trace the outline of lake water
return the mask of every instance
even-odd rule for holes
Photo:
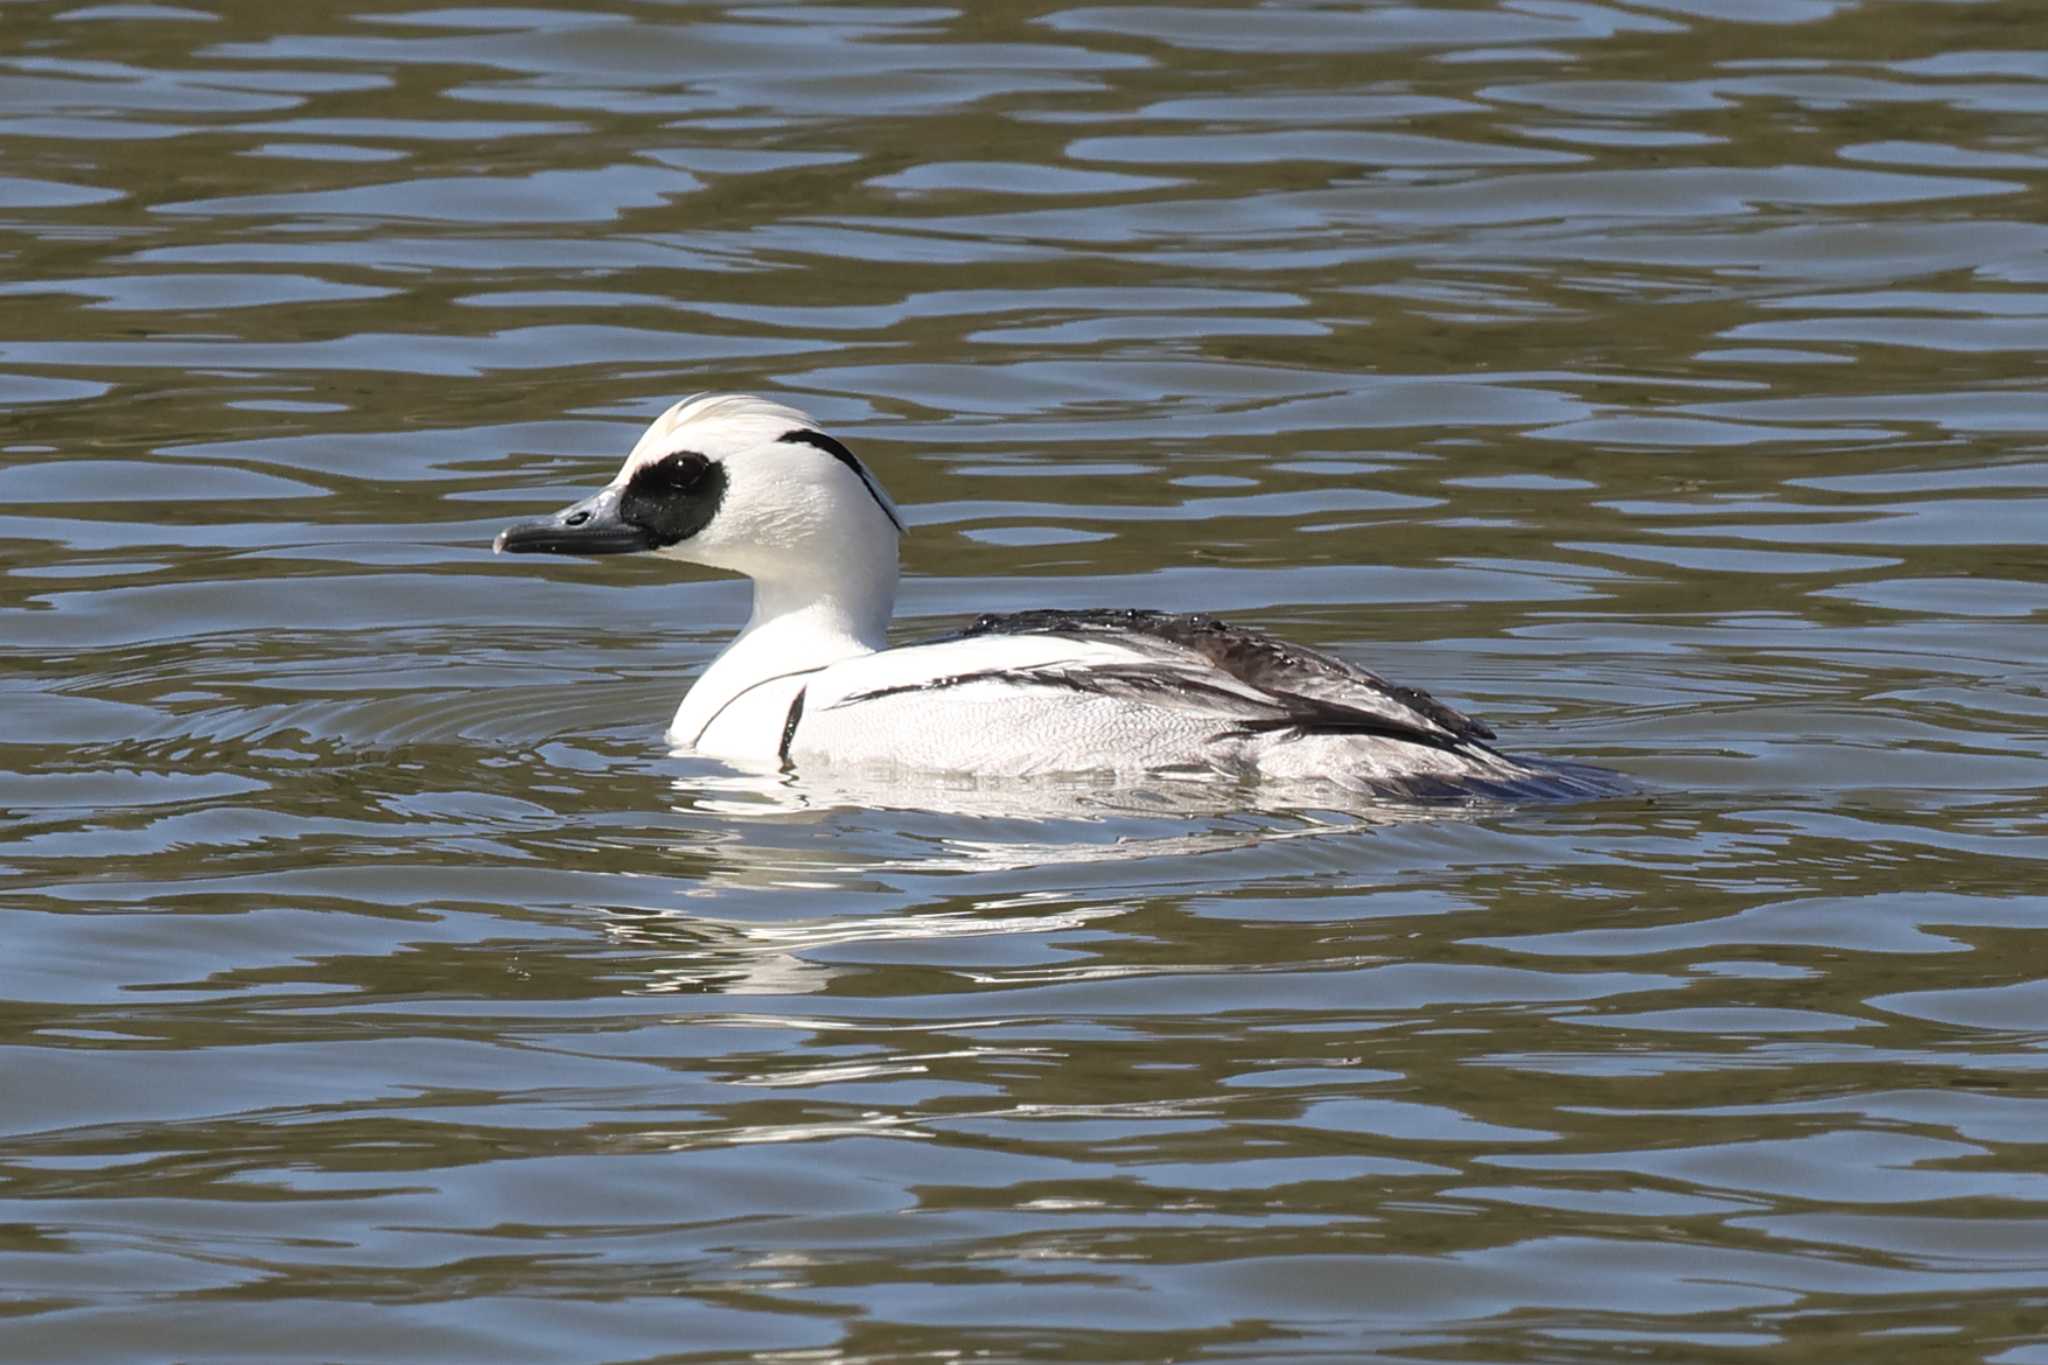
[[[1235,1360],[2048,1360],[2048,406],[2048,36],[2037,1],[1659,0],[1430,5],[304,7],[8,4],[0,55],[0,1356],[18,1361]],[[669,401],[704,388],[768,392],[808,408],[863,455],[906,508],[904,637],[1031,605],[1205,610],[1333,650],[1486,716],[1511,750],[1622,768],[1645,797],[1394,822],[1369,809],[1154,810],[1059,788],[900,806],[804,777],[766,789],[662,747],[674,702],[745,614],[745,587],[654,562],[493,559],[493,532],[594,489]]]

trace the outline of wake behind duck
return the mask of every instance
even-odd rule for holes
[[[744,574],[754,582],[753,610],[745,627],[685,695],[667,734],[673,746],[725,760],[801,766],[825,764],[993,779],[1080,774],[1195,774],[1324,785],[1395,799],[1572,799],[1630,790],[1620,775],[1592,767],[1512,758],[1491,747],[1492,730],[1416,688],[1398,686],[1332,656],[1206,616],[1136,610],[1038,611],[983,616],[964,632],[890,649],[884,637],[895,603],[902,518],[880,484],[854,454],[795,408],[747,395],[701,395],[676,404],[650,425],[606,489],[550,517],[513,525],[495,539],[498,552],[589,555],[640,552]]]

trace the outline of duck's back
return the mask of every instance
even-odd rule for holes
[[[809,679],[782,755],[796,764],[831,762],[994,777],[1095,772],[1130,774],[1193,771],[1310,782],[1406,796],[1583,795],[1578,778],[1564,770],[1509,760],[1489,747],[1487,727],[1416,689],[1397,686],[1331,656],[1205,616],[1134,611],[1033,612],[983,617],[958,635],[843,661]]]

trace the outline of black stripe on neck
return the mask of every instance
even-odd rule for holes
[[[893,511],[866,469],[848,448],[833,437],[809,428],[799,428],[786,433],[778,439],[782,442],[806,444],[829,454],[857,475],[877,504],[900,533],[907,533],[907,529]]]

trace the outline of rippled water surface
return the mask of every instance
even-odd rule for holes
[[[612,4],[567,8],[10,3],[0,19],[0,1353],[10,1360],[1499,1360],[1965,1360],[2048,1365],[2048,550],[2048,29],[2034,0],[1021,6]],[[1514,750],[1623,768],[1645,797],[1436,817],[1279,806],[1190,814],[1128,794],[1052,788],[892,802],[804,775],[778,788],[663,749],[667,713],[745,613],[745,587],[649,562],[492,559],[493,531],[595,487],[667,402],[701,388],[765,391],[806,407],[863,454],[907,509],[905,636],[998,608],[1111,605],[1211,611],[1340,652],[1487,716]]]

